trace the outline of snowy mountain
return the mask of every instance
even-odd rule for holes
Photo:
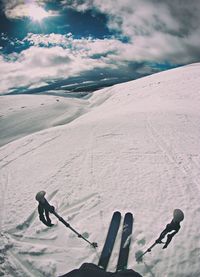
[[[200,63],[167,71],[126,83],[121,84],[95,92],[89,99],[70,99],[61,97],[32,95],[1,96],[1,141],[0,156],[0,183],[1,187],[0,200],[1,205],[0,216],[0,276],[57,276],[78,267],[84,262],[98,263],[98,258],[102,248],[113,211],[132,212],[134,216],[134,226],[129,258],[129,268],[133,268],[145,277],[200,277],[200,258],[200,124]],[[91,241],[97,241],[99,245],[97,251],[78,238],[52,215],[52,221],[56,225],[51,228],[46,227],[39,221],[35,196],[39,190],[46,190],[48,201],[56,207],[56,211],[74,227]],[[151,253],[146,255],[143,263],[137,264],[135,257],[136,251],[145,250],[152,244],[172,218],[174,208],[181,208],[186,216],[179,232],[173,239],[168,248],[163,250],[161,245],[156,246]],[[118,236],[108,269],[114,272],[120,243],[120,231]]]

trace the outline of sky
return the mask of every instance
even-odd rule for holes
[[[66,92],[70,90],[75,91],[94,90],[98,88],[134,79],[160,71],[183,65],[200,61],[200,0],[194,0],[84,0],[63,0],[59,1],[51,0],[0,0],[0,94],[33,93],[41,93],[49,91],[57,91]]]

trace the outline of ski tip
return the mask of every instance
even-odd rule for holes
[[[133,214],[130,212],[126,212],[125,217],[129,217],[133,219]]]
[[[120,215],[121,217],[121,212],[119,211],[115,211],[114,210],[113,215],[115,214],[116,215]]]

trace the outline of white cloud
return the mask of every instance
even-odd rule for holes
[[[108,21],[108,28],[129,38],[130,43],[126,46],[115,39],[110,41],[114,46],[118,47],[118,53],[122,57],[117,56],[117,59],[133,61],[151,61],[162,62],[166,61],[177,64],[193,62],[200,60],[200,16],[200,0],[195,0],[191,1],[185,0],[116,0],[63,0],[59,2],[62,4],[64,9],[72,8],[78,11],[96,10],[107,15]],[[77,50],[79,55],[82,47],[82,56],[88,55],[88,51],[92,52],[93,46],[102,48],[102,44],[108,52],[112,48],[107,40],[95,41],[89,39],[81,40],[74,40],[72,36],[63,36],[58,34],[54,34],[43,36],[35,35],[31,34],[27,39],[35,45],[53,46],[58,45],[65,48],[72,47],[74,52]],[[4,2],[7,15],[12,17],[21,16],[26,16],[27,13],[24,1],[9,0]],[[52,0],[39,0],[34,2],[43,7],[46,2],[52,2]],[[87,51],[86,45],[90,47]]]
[[[71,34],[66,35],[54,34],[53,33],[48,35],[29,34],[23,41],[28,41],[35,46],[40,46],[53,47],[57,46],[62,47],[63,51],[68,54],[70,58],[74,59],[79,58],[83,59],[88,58],[95,58],[92,56],[98,55],[98,59],[99,61],[103,60],[105,62],[106,58],[109,57],[109,59],[116,58],[116,56],[125,50],[130,44],[125,44],[120,41],[116,39],[107,39],[109,38],[102,39],[84,38],[78,39],[74,39]]]
[[[33,13],[40,13],[40,16],[45,17],[53,16],[57,16],[59,12],[51,11],[52,10],[46,11],[42,8],[44,4],[44,1],[8,1],[6,2],[8,3],[4,2],[5,6],[5,13],[8,18],[15,19],[20,18],[29,17],[33,18]]]
[[[129,38],[129,43],[123,43],[117,37],[101,39],[86,38],[76,39],[70,33],[66,35],[54,34],[43,35],[35,34],[30,34],[22,41],[31,43],[31,48],[25,50],[20,53],[14,53],[7,56],[2,56],[0,60],[1,82],[1,92],[6,91],[13,87],[28,86],[34,86],[38,83],[47,82],[52,79],[65,79],[72,76],[76,76],[82,73],[90,71],[91,73],[98,68],[108,72],[118,69],[120,71],[131,63],[136,64],[148,62],[164,63],[165,61],[176,64],[183,64],[197,61],[200,57],[200,19],[199,15],[200,11],[200,1],[195,0],[189,3],[185,0],[180,1],[176,0],[172,1],[168,0],[94,0],[64,0],[60,2],[64,8],[72,8],[79,11],[94,10],[99,11],[107,15],[109,28],[116,31],[116,33]],[[9,0],[4,2],[7,16],[15,18],[18,17],[27,16],[24,1]],[[149,67],[144,65],[144,67],[134,68],[132,72],[149,72]],[[46,1],[34,1],[43,6]]]
[[[53,79],[65,79],[71,76],[74,76],[86,71],[90,71],[99,68],[105,69],[106,68],[116,68],[116,58],[120,45],[123,47],[122,43],[118,41],[105,39],[106,40],[85,39],[73,40],[71,36],[49,35],[49,42],[48,40],[48,36],[44,35],[30,35],[26,38],[34,44],[34,45],[27,49],[19,53],[15,53],[5,56],[2,55],[0,60],[1,82],[1,94],[14,87],[32,86],[40,82],[46,82]],[[41,43],[45,45],[53,44],[53,47],[39,47]],[[98,58],[93,58],[94,55],[99,55]]]
[[[183,43],[177,37],[173,38],[170,34],[165,34],[164,40],[160,31],[154,32],[147,40],[146,36],[136,36],[133,42],[127,43],[123,43],[116,39],[96,39],[90,38],[74,39],[71,34],[66,35],[54,34],[45,35],[29,34],[22,42],[29,41],[33,46],[19,53],[15,53],[5,56],[1,56],[0,62],[1,80],[1,92],[5,92],[13,87],[34,86],[38,83],[47,82],[54,79],[66,79],[73,76],[77,76],[82,73],[87,72],[91,72],[97,69],[112,71],[128,66],[130,62],[139,64],[146,61],[153,62],[153,61],[162,62],[166,55],[173,63],[186,62],[192,59],[192,55],[185,56],[187,41]],[[148,72],[149,68],[144,65],[144,69],[140,67],[133,70],[137,73]],[[196,38],[196,44],[198,44],[198,38]],[[174,47],[172,49],[172,43]]]
[[[31,43],[36,46],[42,45],[45,46],[53,46],[58,45],[64,47],[65,47],[69,46],[72,40],[73,40],[71,32],[66,35],[57,34],[53,33],[45,35],[44,35],[29,33],[23,40],[23,41],[27,41]]]
[[[172,63],[188,63],[200,60],[200,49],[198,45],[200,45],[200,1],[198,0],[191,1],[185,0],[173,0],[175,1],[167,0],[89,0],[63,0],[62,2],[64,6],[68,8],[71,7],[79,11],[96,10],[106,14],[108,18],[108,27],[112,30],[123,33],[121,34],[128,37],[132,43],[130,50],[130,43],[126,49],[126,53],[132,61],[141,59],[141,61],[154,59],[158,62],[168,61]]]

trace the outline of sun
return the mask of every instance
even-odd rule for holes
[[[40,21],[46,17],[50,16],[49,15],[48,12],[47,12],[41,7],[34,4],[33,4],[29,6],[29,17],[34,21]]]

